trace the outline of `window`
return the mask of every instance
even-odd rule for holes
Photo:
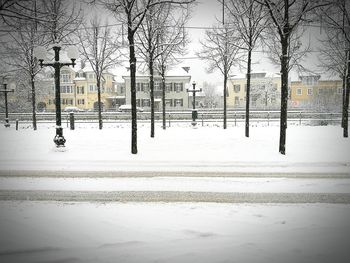
[[[139,107],[140,107],[140,99],[137,99],[136,102],[136,106]]]
[[[307,91],[307,95],[309,96],[313,95],[313,91],[312,88],[308,88]]]
[[[79,86],[81,87],[77,87],[77,94],[84,94],[84,86]]]
[[[277,96],[273,95],[271,97],[271,104],[276,104],[277,100],[276,101],[276,97]]]
[[[174,106],[177,107],[182,107],[183,105],[183,99],[174,99]]]
[[[172,91],[173,87],[172,83],[167,83],[165,84],[166,90],[166,92],[168,92]]]
[[[235,96],[235,100],[234,104],[235,106],[239,106],[240,102],[239,104],[239,96]]]
[[[62,99],[61,102],[63,105],[73,105],[73,99]]]
[[[95,84],[89,84],[89,92],[96,92],[97,90],[97,88]]]
[[[148,99],[142,99],[142,107],[150,107],[150,100]]]
[[[157,91],[161,90],[160,83],[159,82],[155,82],[154,85],[154,90]]]
[[[136,83],[136,91],[138,92],[142,90],[141,85],[141,83]]]
[[[147,92],[149,88],[149,84],[147,83],[136,83],[136,91],[141,92]]]
[[[296,91],[296,95],[300,96],[301,94],[302,96],[302,89],[301,88],[297,88]]]
[[[88,78],[91,79],[95,79],[95,75],[93,73],[89,73],[91,74],[88,74]]]
[[[174,91],[178,92],[182,92],[183,90],[183,83],[174,83]]]
[[[343,93],[343,89],[341,88],[337,88],[337,90],[338,94],[342,94]]]
[[[70,73],[66,71],[62,71],[61,76],[61,82],[64,83],[71,83],[71,77]]]
[[[235,92],[238,93],[240,90],[240,85],[234,85],[234,87],[233,87]]]
[[[71,86],[62,85],[60,88],[61,88],[61,93],[73,93],[73,87]]]
[[[165,105],[171,107],[173,106],[172,99],[165,99]]]
[[[83,99],[78,99],[77,102],[78,105],[84,105],[85,104],[85,100]]]
[[[142,83],[141,86],[142,91],[146,92],[149,91],[149,83]]]

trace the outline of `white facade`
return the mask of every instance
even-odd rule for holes
[[[191,76],[184,75],[182,76],[173,76],[169,75],[165,77],[165,101],[167,110],[178,110],[187,109],[190,107],[188,101],[189,95],[186,90],[190,87]],[[136,78],[136,86],[137,106],[145,109],[146,110],[150,109],[150,97],[149,80],[149,76],[146,75],[142,76],[138,75]],[[156,111],[162,109],[162,80],[160,76],[154,76],[154,87],[155,109]],[[131,104],[131,95],[130,91],[131,87],[130,82],[130,76],[123,76],[125,83],[125,92],[126,104]]]

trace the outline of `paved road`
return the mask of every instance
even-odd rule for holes
[[[348,172],[277,172],[229,172],[223,171],[219,172],[211,171],[202,171],[198,172],[194,171],[126,171],[87,171],[51,170],[0,170],[0,177],[68,177],[66,178],[83,177],[93,178],[100,177],[171,177],[265,177],[288,178],[350,178],[350,168],[347,168]]]
[[[30,191],[26,190],[22,191],[0,190],[0,200],[6,201],[11,200],[41,201],[88,202],[204,202],[227,203],[329,203],[350,204],[350,193],[229,193],[207,192],[159,191],[113,191],[109,192],[103,191],[47,191],[43,190],[39,191]]]

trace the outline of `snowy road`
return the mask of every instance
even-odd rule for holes
[[[110,202],[206,202],[229,203],[342,203],[350,204],[350,179],[278,178],[235,178],[185,177],[121,178],[50,178],[0,177],[0,200],[23,200],[46,201],[87,201]]]

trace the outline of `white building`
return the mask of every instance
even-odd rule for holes
[[[193,106],[189,104],[189,95],[186,89],[190,88],[191,77],[186,71],[182,70],[177,71],[173,70],[168,72],[165,78],[165,101],[167,110],[178,110],[187,109]],[[137,74],[136,79],[136,86],[137,106],[145,109],[146,110],[150,109],[150,98],[149,79],[149,75]],[[162,78],[158,75],[154,75],[154,87],[155,109],[157,111],[162,109]],[[131,104],[130,81],[130,76],[123,76],[125,83],[125,94],[117,94],[120,95],[125,95],[126,104]]]

